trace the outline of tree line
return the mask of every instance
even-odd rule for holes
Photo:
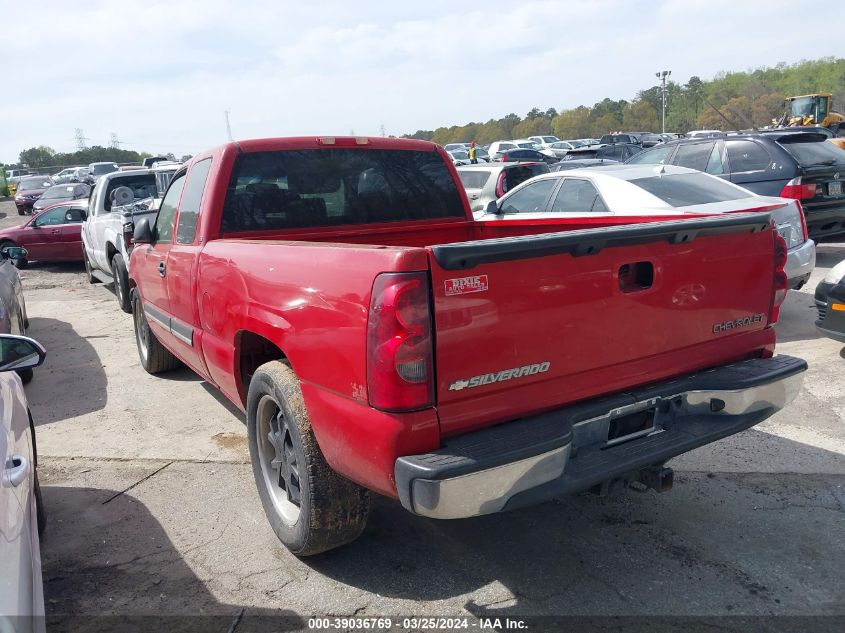
[[[782,114],[786,97],[818,92],[831,92],[833,96],[833,109],[843,113],[845,101],[845,59],[831,57],[789,64],[784,63],[745,72],[719,72],[710,82],[693,75],[685,84],[666,81],[666,132],[685,133],[694,129],[718,129],[724,131],[757,128],[768,125]],[[499,140],[552,134],[562,139],[598,137],[612,131],[661,131],[661,90],[658,85],[639,90],[631,101],[606,98],[590,106],[584,105],[564,110],[532,108],[523,118],[513,112],[501,118],[427,130],[418,130],[403,137],[429,140],[441,144],[474,140],[483,145]]]
[[[18,165],[31,168],[60,167],[78,165],[86,165],[96,162],[110,162],[130,164],[139,163],[154,154],[111,147],[95,146],[68,153],[57,152],[49,146],[41,145],[20,152]],[[178,160],[172,152],[161,155],[170,160]],[[190,159],[190,154],[182,157],[182,161]]]

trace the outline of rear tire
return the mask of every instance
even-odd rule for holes
[[[25,215],[25,211],[20,207],[17,207],[17,211],[18,215],[22,216]]]
[[[114,281],[115,294],[121,309],[127,313],[132,313],[131,299],[129,295],[129,284],[128,273],[120,253],[114,255],[111,262],[112,274]]]
[[[302,557],[321,553],[351,542],[360,536],[366,525],[370,504],[370,492],[334,472],[324,458],[313,433],[296,375],[289,366],[279,360],[262,364],[255,372],[250,382],[247,400],[247,416],[248,438],[252,467],[258,490],[269,523],[279,539],[293,554]]]
[[[136,343],[142,367],[150,374],[158,374],[178,368],[181,363],[171,352],[160,343],[150,328],[143,311],[140,299],[136,292],[132,294],[132,309]]]

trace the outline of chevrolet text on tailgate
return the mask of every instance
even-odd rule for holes
[[[554,497],[620,482],[634,482],[662,491],[671,487],[670,458],[755,425],[785,406],[799,392],[806,362],[775,354],[775,323],[786,292],[786,246],[767,213],[744,213],[574,231],[553,224],[531,227],[531,236],[517,222],[497,227],[495,240],[482,224],[474,222],[452,163],[439,145],[406,139],[312,137],[242,141],[201,153],[174,175],[155,221],[139,220],[128,274],[137,343],[142,367],[155,374],[186,364],[246,412],[252,469],[267,517],[279,539],[298,556],[317,554],[359,537],[369,514],[369,490],[398,499],[411,512],[434,518],[460,518],[514,509]]]

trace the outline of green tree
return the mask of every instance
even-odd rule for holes
[[[627,106],[623,111],[622,128],[626,130],[635,131],[647,131],[660,130],[659,114],[649,101],[642,100],[636,100]]]
[[[54,158],[56,154],[55,150],[47,146],[42,145],[22,151],[19,156],[20,163],[33,167],[44,167],[54,165]]]

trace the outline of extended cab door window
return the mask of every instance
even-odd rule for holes
[[[177,244],[192,244],[195,238],[197,225],[203,193],[211,165],[211,157],[198,162],[193,166],[188,176],[179,208],[177,231]]]
[[[156,243],[168,243],[172,242],[173,227],[176,210],[178,206],[185,180],[185,176],[183,175],[173,180],[161,204],[159,212],[156,219],[154,235]]]
[[[545,210],[546,202],[558,180],[548,178],[527,185],[523,188],[515,192],[504,201],[500,211],[505,214],[516,213],[530,213],[541,212]]]

